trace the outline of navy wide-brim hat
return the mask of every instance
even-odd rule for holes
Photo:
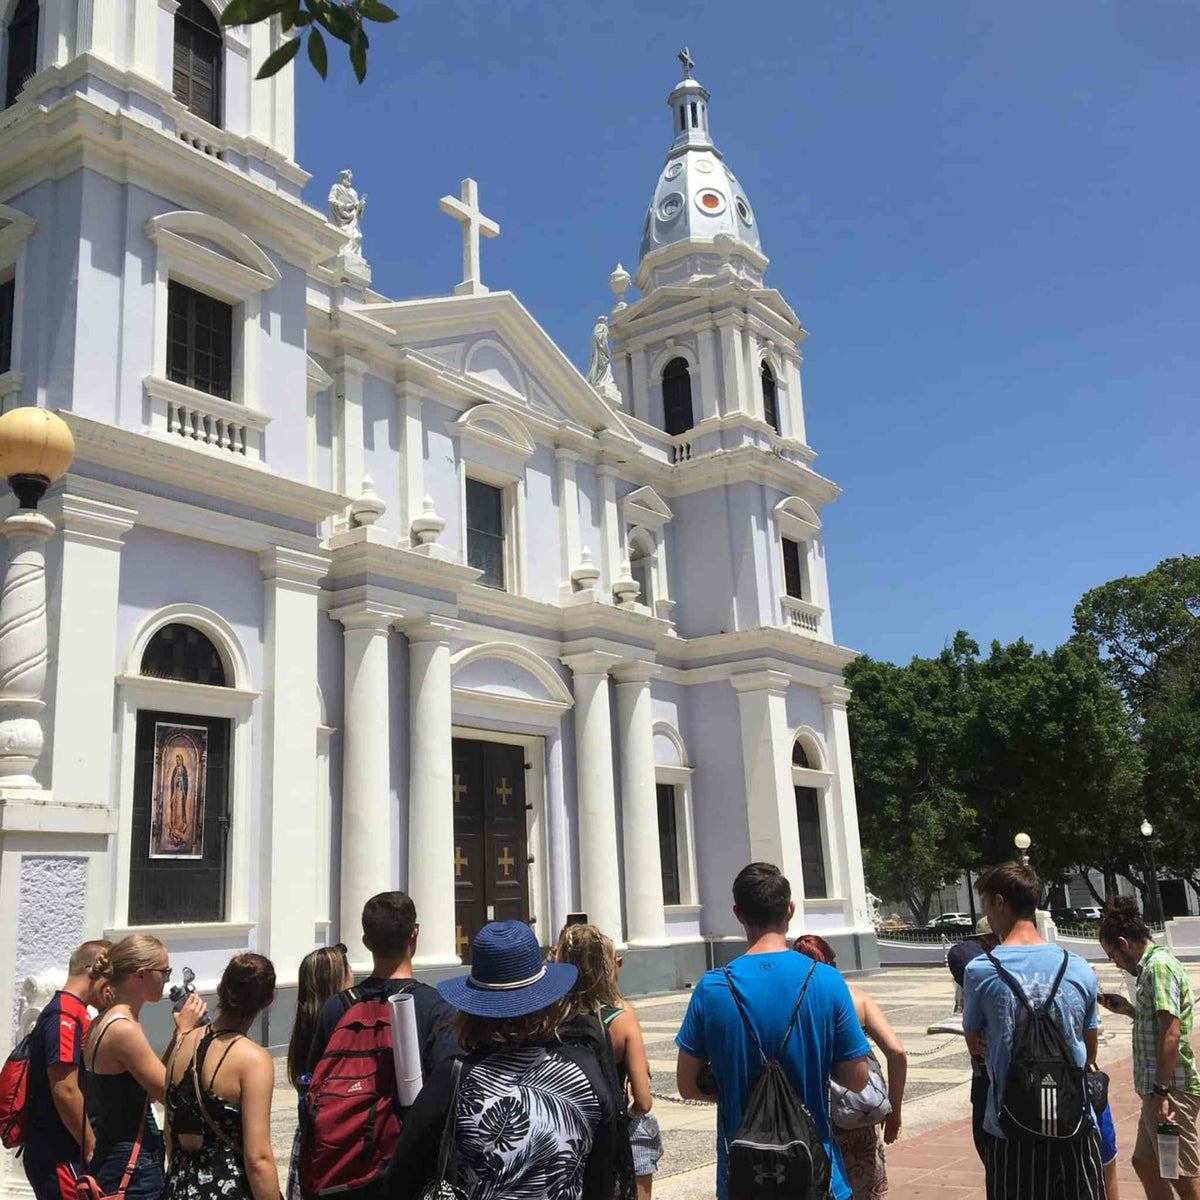
[[[487,923],[477,934],[472,947],[471,975],[445,980],[437,985],[441,995],[454,1007],[469,1014],[493,1018],[517,1017],[540,1011],[565,996],[575,984],[579,972],[573,964],[545,963],[535,934],[530,926],[520,921]]]

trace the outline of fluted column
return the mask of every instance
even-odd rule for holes
[[[662,874],[655,779],[650,679],[661,671],[657,664],[638,662],[618,667],[613,673],[617,682],[619,755],[621,767],[622,822],[624,859],[625,904],[629,945],[660,946],[666,943]]]
[[[409,697],[408,891],[414,902],[421,931],[414,963],[427,967],[459,964],[455,935],[455,901],[450,640],[457,626],[449,622],[429,621],[405,629],[409,642],[410,693]]]
[[[344,626],[344,709],[340,905],[340,939],[349,947],[351,963],[357,967],[370,964],[370,955],[361,941],[361,912],[366,901],[374,894],[395,888],[392,858],[392,821],[389,761],[389,727],[388,637],[394,616],[363,611],[335,614]]]
[[[38,789],[39,785],[33,774],[42,751],[44,738],[40,718],[43,709],[48,655],[45,570],[45,544],[54,534],[54,523],[36,511],[21,509],[9,516],[0,528],[8,543],[8,557],[0,603],[0,788]]]
[[[620,902],[608,671],[620,660],[614,655],[596,651],[565,657],[562,661],[574,672],[577,821],[580,874],[580,902],[590,921],[619,943],[623,941]]]

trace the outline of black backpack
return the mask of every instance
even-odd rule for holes
[[[1086,1134],[1091,1128],[1085,1068],[1076,1066],[1065,1038],[1055,1019],[1052,1005],[1069,962],[1069,953],[1063,949],[1063,960],[1047,999],[1034,1011],[1021,986],[990,952],[986,953],[1000,977],[1020,1003],[1014,1031],[1011,1058],[1003,1095],[998,1100],[998,1123],[1009,1140],[1063,1142]]]
[[[827,1200],[831,1197],[832,1165],[813,1118],[788,1080],[781,1062],[815,969],[815,961],[806,976],[778,1053],[768,1059],[728,969],[723,969],[727,984],[763,1063],[752,1082],[743,1110],[743,1120],[727,1149],[728,1194],[731,1200]]]

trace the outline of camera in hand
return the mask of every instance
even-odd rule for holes
[[[194,983],[195,973],[189,966],[184,966],[182,970],[182,982],[171,986],[168,992],[168,997],[172,1004],[172,1012],[179,1012],[191,994],[195,993],[196,989]],[[208,1024],[210,1019],[206,1014],[201,1023]]]

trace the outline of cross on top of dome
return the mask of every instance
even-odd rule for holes
[[[688,47],[684,46],[677,56],[683,66],[685,79],[691,77],[691,70],[695,64],[690,55]]]

